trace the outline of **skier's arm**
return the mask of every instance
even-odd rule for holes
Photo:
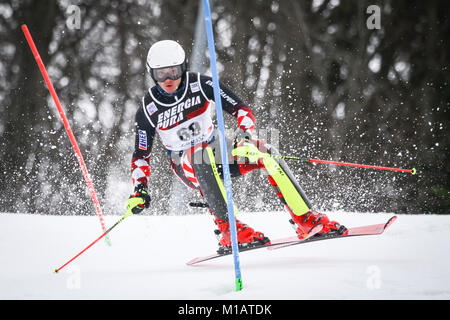
[[[243,131],[252,134],[255,126],[255,120],[254,116],[250,107],[243,103],[241,99],[235,94],[226,86],[221,83],[219,84],[221,91],[220,93],[221,97],[222,109],[236,118],[238,122],[238,127]],[[213,83],[210,77],[201,75],[200,78],[203,91],[208,98],[209,99],[214,100],[214,96]]]
[[[155,136],[155,128],[150,124],[145,115],[143,108],[140,108],[136,114],[135,123],[135,148],[132,156],[131,169],[131,173],[133,185],[135,187],[141,186],[147,188],[150,174],[150,156],[154,138]]]

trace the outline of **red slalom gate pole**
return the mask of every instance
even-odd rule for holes
[[[55,103],[67,133],[76,155],[76,157],[81,167],[84,177],[92,198],[94,206],[98,214],[103,232],[107,232],[105,225],[101,208],[92,182],[80,150],[70,125],[62,107],[60,101],[51,81],[30,33],[26,25],[22,25],[22,30],[33,54],[50,93]],[[110,241],[108,237],[105,237],[106,241],[110,246]]]
[[[381,170],[385,170],[401,172],[406,172],[415,175],[417,172],[416,168],[409,169],[405,169],[390,167],[386,167],[370,165],[352,163],[344,162],[331,161],[316,159],[310,159],[293,156],[292,156],[273,155],[274,158],[278,158],[288,160],[304,161],[305,162],[318,163],[335,165],[348,166],[354,167],[367,168]]]

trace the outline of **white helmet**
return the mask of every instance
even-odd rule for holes
[[[159,81],[163,82],[168,77],[174,80],[182,76],[182,74],[186,71],[187,65],[186,56],[184,51],[180,44],[172,40],[163,40],[155,43],[150,47],[147,57],[147,61],[146,66],[148,71],[155,82]],[[156,71],[159,69],[167,68],[170,67],[178,67],[173,71],[171,73],[167,73],[165,79],[157,76]]]

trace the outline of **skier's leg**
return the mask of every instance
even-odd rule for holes
[[[219,243],[223,246],[231,246],[231,242],[229,228],[228,213],[226,201],[226,194],[224,185],[222,179],[222,174],[221,165],[216,163],[216,159],[221,159],[219,154],[215,154],[213,147],[207,144],[200,144],[191,148],[183,157],[183,168],[192,168],[196,182],[203,197],[206,201],[222,236]],[[236,226],[239,243],[257,242],[258,243],[267,243],[271,241],[260,232],[258,232],[236,219]],[[236,166],[230,164],[230,170],[233,176],[240,175]],[[235,216],[238,212],[235,206],[234,210]]]
[[[311,205],[304,192],[295,179],[292,173],[284,160],[275,158],[271,156],[275,151],[271,146],[260,141],[252,141],[252,142],[241,145],[232,150],[232,155],[235,156],[237,161],[244,169],[250,165],[257,165],[258,168],[264,169],[268,174],[268,178],[272,186],[276,188],[277,194],[282,202],[282,203],[287,205],[289,210],[294,214],[300,216],[305,214],[311,210]]]
[[[195,177],[192,167],[188,164],[183,164],[181,156],[175,155],[171,155],[171,168],[173,173],[183,184],[192,189],[198,189],[199,186]]]
[[[232,155],[241,163],[248,163],[256,165],[260,168],[265,169],[268,174],[269,181],[275,189],[278,196],[292,217],[292,223],[296,224],[296,230],[300,237],[307,235],[312,227],[322,222],[324,228],[322,232],[328,232],[334,230],[344,233],[346,231],[345,227],[341,226],[335,221],[330,222],[327,216],[319,213],[313,212],[312,207],[305,193],[298,183],[284,160],[271,156],[279,153],[273,147],[261,141],[250,141],[239,146],[232,150]]]

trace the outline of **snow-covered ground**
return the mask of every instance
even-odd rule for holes
[[[195,257],[209,254],[215,251],[217,244],[213,231],[213,223],[210,214],[182,216],[133,216],[126,219],[110,233],[112,247],[101,240],[57,274],[52,273],[103,233],[97,216],[53,216],[1,213],[0,218],[0,299],[162,299],[166,300],[257,299],[450,299],[450,216],[426,215],[399,215],[397,221],[382,235],[324,241],[270,251],[265,249],[241,253],[240,259],[244,289],[236,293],[234,282],[234,265],[231,255],[195,266],[186,266],[186,262]],[[240,213],[240,219],[273,239],[293,235],[286,212],[267,213]],[[375,214],[328,212],[328,216],[350,227],[384,222],[393,215],[384,213]],[[121,216],[105,216],[107,226],[111,226]]]

